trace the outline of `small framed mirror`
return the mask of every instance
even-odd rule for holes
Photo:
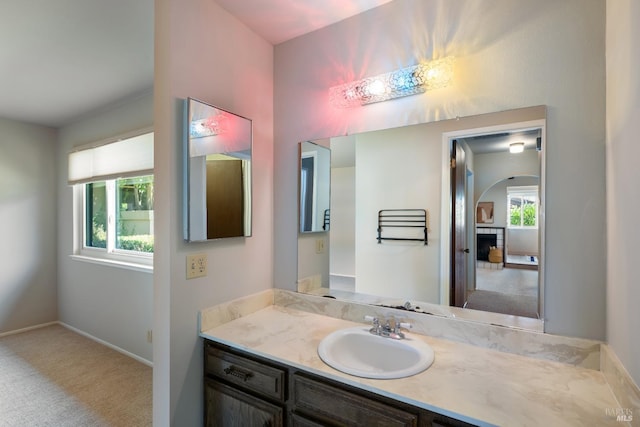
[[[299,229],[301,233],[320,232],[328,232],[330,228],[330,193],[331,171],[331,152],[329,148],[316,143],[302,141],[299,145],[300,159],[299,168],[300,172],[299,179]]]
[[[252,124],[251,120],[188,97],[186,108],[185,166],[184,239],[191,242],[203,241],[233,237],[247,237],[251,235],[252,215],[252,184],[251,171],[252,149]]]

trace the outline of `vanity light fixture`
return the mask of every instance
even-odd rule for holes
[[[523,142],[514,142],[509,145],[509,152],[512,153],[520,153],[524,151],[524,147],[525,143]]]
[[[351,107],[368,104],[421,93],[429,90],[446,87],[452,82],[454,57],[447,57],[442,59],[419,64],[376,76],[337,86],[331,87],[329,92],[331,105],[341,108]]]

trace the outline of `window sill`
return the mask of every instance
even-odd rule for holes
[[[70,258],[74,260],[106,266],[127,269],[140,272],[149,273],[153,273],[153,265],[148,265],[130,262],[128,262],[103,258],[99,258],[82,255],[70,255]]]

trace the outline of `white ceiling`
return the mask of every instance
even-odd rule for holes
[[[57,127],[70,123],[87,114],[149,91],[153,88],[153,0],[0,0],[0,117]],[[237,18],[274,45],[341,20],[392,0],[214,0]]]
[[[75,118],[138,93],[151,90],[153,83],[153,0],[1,0],[0,5],[0,117],[54,126],[65,125]]]
[[[235,16],[263,38],[275,45],[334,23],[389,2],[393,0],[216,0],[218,4]]]
[[[459,138],[468,144],[469,147],[474,154],[485,154],[490,153],[505,152],[509,151],[509,145],[514,142],[524,142],[525,146],[525,150],[535,150],[537,146],[537,139],[540,135],[540,129],[531,129],[533,130],[503,132],[495,134],[490,134],[463,138]]]

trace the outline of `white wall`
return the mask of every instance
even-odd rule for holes
[[[640,67],[640,28],[637,24],[640,20],[640,3],[634,0],[607,0],[607,7],[607,220],[607,340],[638,385],[640,382],[640,340],[637,335],[640,328],[640,294],[637,245],[640,240],[640,228],[637,224],[640,201],[638,194],[640,147],[637,140],[640,133],[640,77],[637,72]]]
[[[155,56],[155,128],[156,250],[154,260],[154,426],[174,425],[195,426],[202,424],[203,405],[202,386],[203,347],[197,328],[197,314],[200,309],[273,287],[273,240],[273,47],[252,32],[211,0],[155,0],[156,51]],[[183,108],[186,97],[193,97],[251,119],[253,123],[253,231],[251,237],[225,239],[203,243],[187,244],[182,240],[182,168]],[[208,276],[186,281],[185,256],[191,253],[205,253],[208,258]]]
[[[493,226],[506,228],[506,246],[507,254],[514,255],[539,255],[539,236],[538,229],[521,229],[507,228],[507,222],[508,218],[507,209],[507,187],[516,186],[533,186],[539,184],[539,179],[535,177],[525,176],[517,176],[513,178],[501,181],[486,190],[478,201],[490,201],[494,203],[494,221]],[[509,164],[505,165],[501,162],[496,162],[492,167],[490,161],[485,164],[492,169],[498,169]],[[538,162],[537,155],[532,156],[533,163],[532,170],[538,167]],[[486,224],[479,224],[478,225],[483,226]]]
[[[57,173],[55,161],[56,129],[0,118],[0,235],[2,239],[0,254],[2,265],[0,269],[0,333],[19,329],[57,320],[57,289],[55,245],[57,235],[56,224],[57,213],[52,207],[56,205],[55,186]]]
[[[59,130],[59,136],[56,166],[59,172],[57,179],[58,237],[58,298],[59,320],[69,325],[148,361],[153,361],[152,344],[147,342],[147,331],[153,328],[153,274],[110,266],[100,265],[75,260],[70,257],[73,253],[73,209],[72,188],[67,184],[68,154],[75,146],[99,141],[153,125],[153,94],[147,93],[86,117]]]
[[[355,197],[355,167],[340,167],[331,169],[331,220],[330,243],[330,274],[355,277],[355,269]]]
[[[367,294],[389,296],[438,304],[440,287],[440,248],[438,236],[439,232],[441,191],[440,179],[442,172],[442,133],[438,126],[417,125],[404,128],[365,133],[356,136],[356,203],[356,252],[356,291]],[[386,209],[426,209],[431,243],[425,246],[422,242],[401,242],[385,241],[377,244],[378,211]],[[383,237],[420,238],[424,236],[420,229],[383,228]]]
[[[512,154],[507,152],[499,153],[475,154],[474,178],[476,202],[482,200],[490,201],[492,199],[487,199],[485,192],[492,188],[498,183],[511,177],[520,176],[539,177],[541,165],[538,152],[534,150],[527,150],[522,153],[516,154]],[[503,186],[506,192],[506,186],[515,185],[536,185],[539,183],[533,184],[510,184],[506,181]],[[506,213],[506,194],[505,192],[504,203],[505,208],[504,213]]]
[[[323,29],[276,46],[275,53],[275,248],[275,282],[278,287],[294,290],[296,279],[296,234],[297,143],[302,140],[394,127],[535,105],[547,105],[547,233],[545,291],[546,330],[551,333],[602,339],[605,333],[605,260],[602,254],[602,242],[605,238],[604,89],[604,1],[542,0],[480,2],[471,0],[432,1],[418,0],[397,0]],[[453,55],[457,58],[454,86],[424,94],[347,110],[338,110],[329,105],[328,88],[360,77],[376,75],[425,59]]]
[[[477,202],[493,202],[493,223],[491,224],[479,223],[481,224],[476,223],[477,226],[502,227],[506,227],[507,216],[506,189],[506,182],[501,182],[486,190]],[[472,206],[475,215],[477,208],[477,203]],[[476,214],[476,222],[478,216]]]

